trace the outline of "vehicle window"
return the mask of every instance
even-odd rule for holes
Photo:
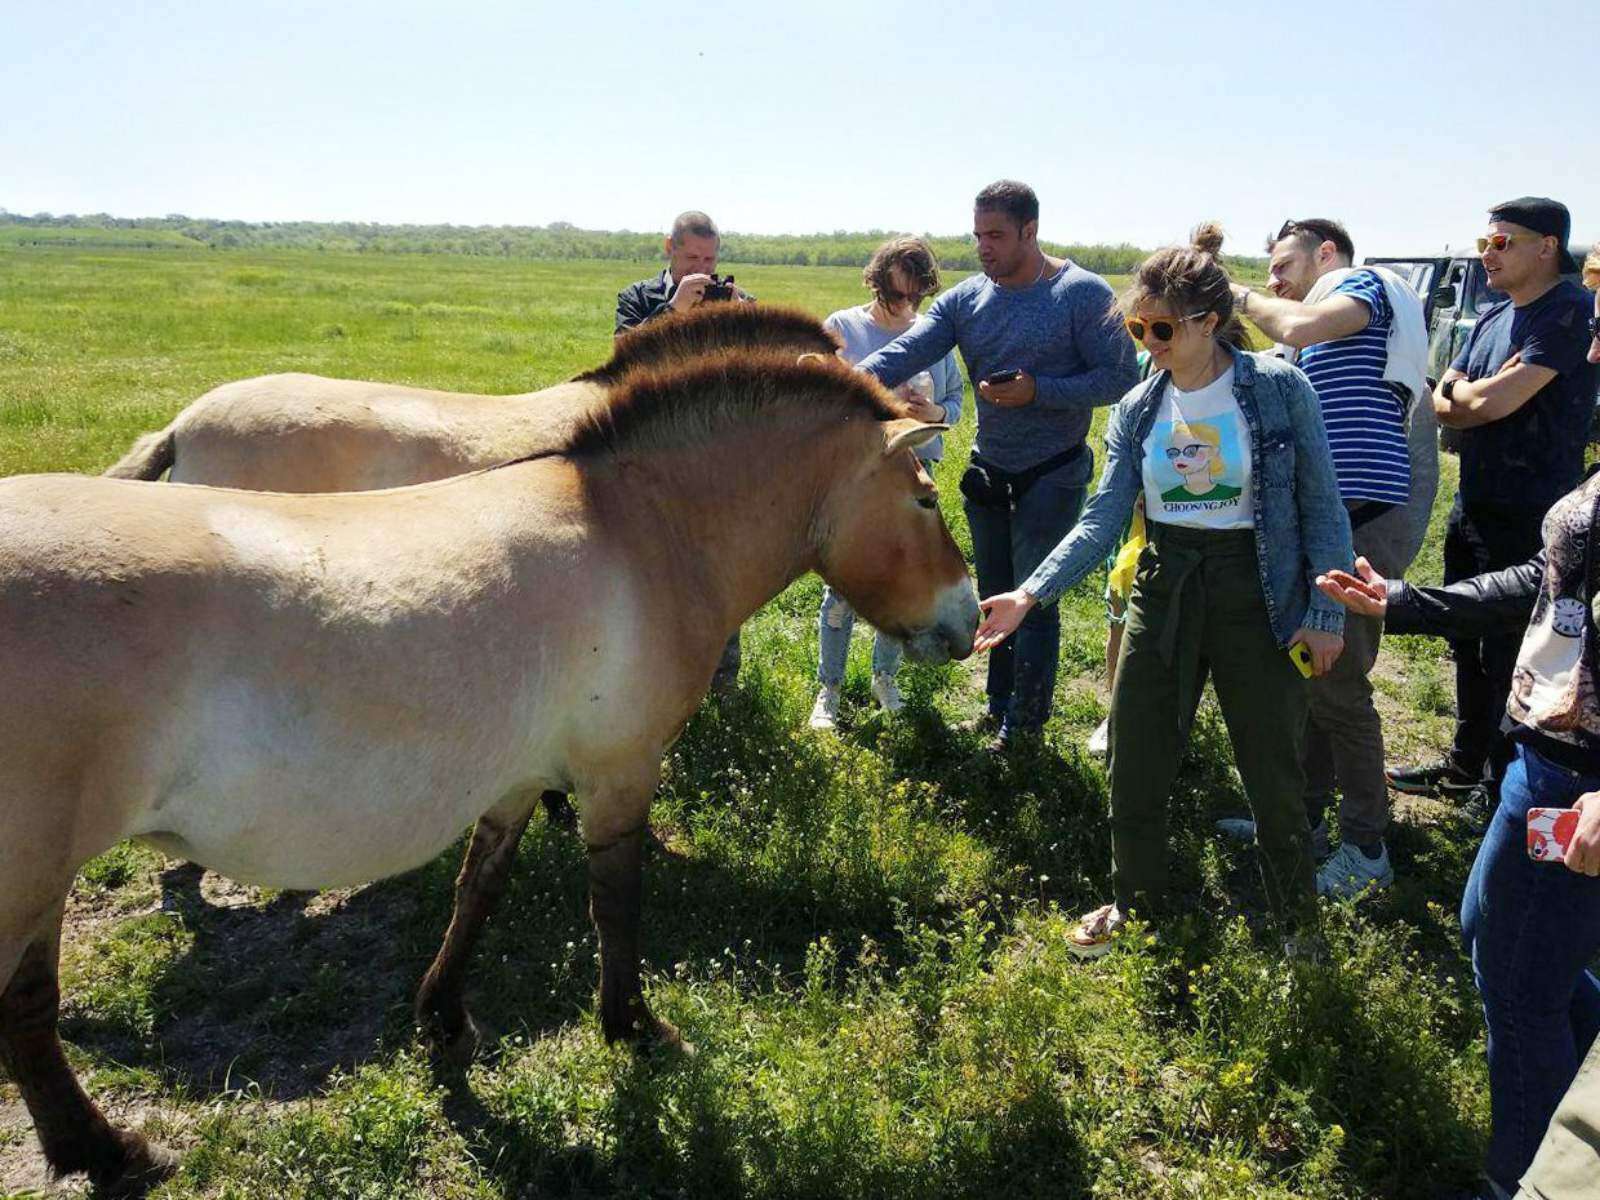
[[[1421,296],[1426,296],[1437,264],[1431,260],[1408,261],[1404,260],[1386,260],[1378,263],[1368,260],[1369,265],[1379,265],[1394,272]]]
[[[1476,315],[1505,298],[1503,294],[1490,288],[1485,271],[1479,261],[1474,260],[1467,269],[1467,293],[1464,311],[1467,315]]]

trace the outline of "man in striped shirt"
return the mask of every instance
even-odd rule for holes
[[[1334,220],[1288,221],[1268,242],[1270,295],[1235,287],[1238,311],[1286,348],[1311,381],[1320,399],[1341,495],[1350,513],[1356,551],[1372,562],[1404,567],[1409,552],[1397,522],[1375,520],[1407,502],[1411,485],[1406,426],[1411,390],[1386,378],[1394,323],[1408,319],[1420,327],[1405,331],[1425,341],[1421,309],[1389,289],[1396,287],[1370,268],[1353,268],[1353,246],[1347,231]],[[1353,614],[1347,616],[1345,650],[1331,672],[1311,680],[1311,717],[1304,758],[1307,809],[1315,846],[1324,858],[1317,875],[1318,893],[1343,897],[1392,883],[1393,873],[1384,840],[1389,814],[1382,731],[1368,676],[1377,658],[1382,624]],[[1338,786],[1340,843],[1334,850],[1327,835],[1326,811]]]

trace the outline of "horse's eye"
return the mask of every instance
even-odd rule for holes
[[[931,510],[937,508],[937,502],[935,497],[931,496],[918,496],[916,499],[917,504],[923,508]]]

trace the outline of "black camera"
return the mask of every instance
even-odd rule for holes
[[[732,300],[735,294],[734,281],[733,275],[723,276],[711,275],[711,282],[706,285],[701,296],[702,301],[725,301]]]

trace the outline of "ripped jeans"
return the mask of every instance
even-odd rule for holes
[[[819,616],[819,658],[818,681],[825,686],[839,686],[843,680],[855,615],[848,602],[825,584]],[[898,671],[903,653],[901,643],[878,632],[876,637],[872,659],[872,674],[894,675]]]

